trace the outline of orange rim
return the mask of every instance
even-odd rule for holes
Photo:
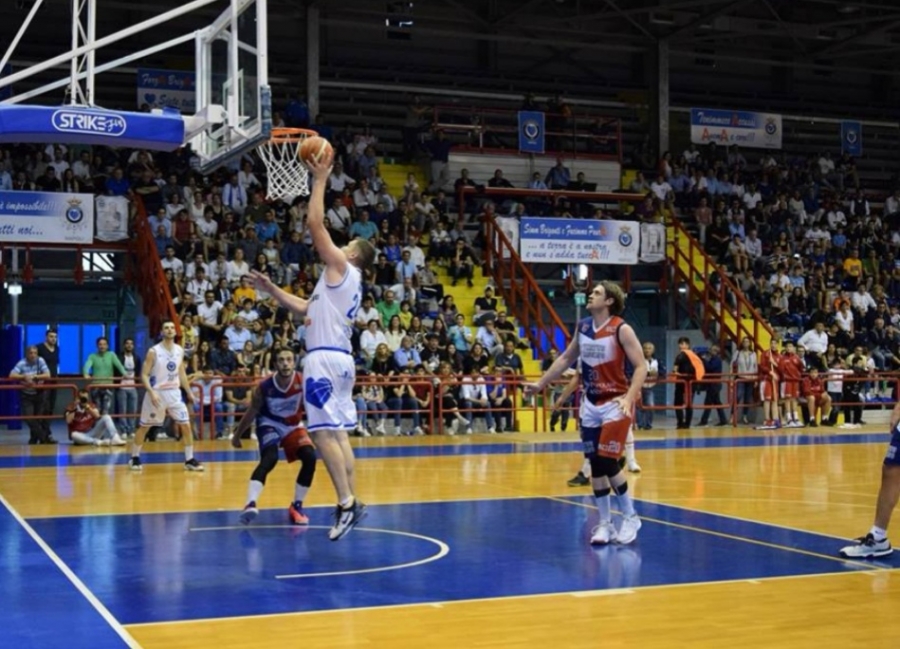
[[[293,143],[300,142],[310,137],[316,137],[320,135],[317,132],[312,130],[299,128],[273,128],[271,134],[269,141],[271,143]]]

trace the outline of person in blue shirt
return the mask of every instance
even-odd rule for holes
[[[111,176],[106,179],[105,186],[106,194],[110,196],[126,196],[130,191],[130,181],[124,177],[124,173],[121,167],[116,167],[113,171]]]
[[[398,283],[402,283],[407,278],[411,278],[415,281],[417,270],[418,270],[416,266],[411,260],[411,252],[408,250],[403,250],[401,254],[401,261],[396,266],[396,278]]]
[[[570,170],[564,165],[562,158],[557,158],[557,163],[548,173],[545,179],[545,184],[551,188],[549,189],[565,189],[571,180]]]
[[[45,380],[51,378],[49,366],[39,355],[37,346],[31,345],[26,350],[25,357],[18,362],[9,374],[10,378],[19,380],[22,385],[20,392],[21,406],[21,414],[25,419],[30,431],[29,444],[57,444],[52,437],[48,420],[32,418],[43,413],[48,392],[39,387]]]
[[[358,237],[369,240],[377,236],[378,232],[377,226],[369,220],[369,212],[366,210],[360,210],[358,221],[354,221],[350,227],[349,234],[351,239]]]
[[[278,224],[275,219],[275,212],[271,209],[267,209],[264,220],[255,224],[255,228],[257,237],[260,241],[264,242],[270,239],[274,240],[276,243],[280,243],[280,229]]]

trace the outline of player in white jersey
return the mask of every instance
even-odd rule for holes
[[[351,336],[356,315],[362,301],[362,275],[373,265],[376,249],[367,241],[358,237],[341,249],[334,244],[324,224],[324,197],[333,162],[333,155],[317,162],[307,162],[313,178],[307,222],[307,226],[318,255],[326,266],[309,300],[298,298],[275,286],[265,274],[251,273],[257,288],[269,294],[293,312],[306,315],[304,378],[304,398],[308,429],[333,482],[339,502],[335,514],[335,522],[328,534],[334,542],[347,534],[365,515],[365,505],[355,497],[354,472],[355,459],[348,435],[357,425],[357,415],[352,393],[355,380],[355,366],[352,354]]]
[[[191,471],[204,471],[204,466],[193,457],[193,437],[187,409],[180,390],[183,389],[189,404],[194,400],[186,373],[184,363],[184,349],[175,343],[176,329],[173,321],[165,321],[162,326],[162,341],[148,351],[142,366],[141,379],[146,392],[143,400],[139,425],[134,437],[129,465],[132,471],[139,471],[143,469],[140,457],[141,448],[147,432],[151,426],[162,425],[167,414],[175,423],[184,447],[185,458],[184,469]]]

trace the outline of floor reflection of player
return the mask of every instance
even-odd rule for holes
[[[242,448],[241,438],[255,422],[259,444],[260,460],[250,479],[247,501],[240,518],[242,523],[249,524],[259,515],[257,503],[262,492],[268,475],[278,463],[278,450],[281,446],[289,463],[299,460],[302,464],[296,480],[293,503],[287,508],[290,521],[296,525],[307,525],[309,520],[302,510],[302,504],[312,483],[316,466],[316,454],[303,423],[303,392],[302,377],[295,370],[295,358],[292,350],[284,349],[278,352],[276,359],[276,373],[263,381],[254,389],[250,405],[244,414],[232,438],[232,445],[236,448]]]

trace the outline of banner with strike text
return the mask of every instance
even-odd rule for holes
[[[89,194],[77,194],[58,192],[40,192],[4,191],[0,194],[0,242],[21,243],[62,243],[89,244],[93,242],[94,228],[94,196]]]
[[[781,114],[699,108],[691,108],[691,142],[698,144],[714,143],[719,146],[727,146],[737,145],[748,148],[775,149],[782,149],[782,118]]]
[[[633,265],[638,263],[640,246],[640,231],[637,223],[624,221],[523,217],[519,228],[520,256],[524,262],[537,263],[599,263]]]

